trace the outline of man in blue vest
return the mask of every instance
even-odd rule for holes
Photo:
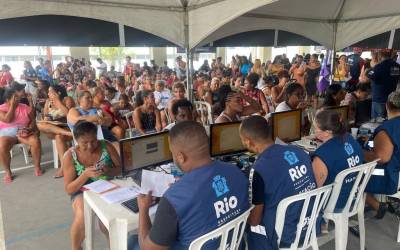
[[[151,249],[157,250],[172,249],[187,249],[192,241],[232,220],[247,210],[250,206],[248,198],[248,180],[237,167],[211,159],[209,151],[208,137],[204,128],[201,124],[193,121],[185,121],[177,124],[171,129],[169,135],[170,148],[174,161],[185,174],[182,178],[171,186],[160,200],[153,225],[152,226],[148,213],[152,198],[148,195],[143,195],[138,198],[139,214],[139,242],[142,250]],[[207,244],[204,249],[217,249],[216,240]]]
[[[258,249],[278,249],[277,236],[275,229],[276,212],[279,202],[290,196],[296,195],[316,188],[316,183],[315,181],[310,158],[304,151],[294,146],[274,144],[271,134],[271,127],[263,117],[257,116],[251,116],[243,121],[240,127],[240,135],[243,145],[250,151],[259,154],[258,158],[250,172],[250,179],[252,179],[252,200],[255,207],[251,212],[248,221],[251,226],[247,233],[249,249],[253,250]],[[280,246],[289,246],[294,240],[301,211],[300,203],[289,207],[286,216]]]
[[[386,107],[385,107],[387,99],[390,93],[396,90],[400,75],[400,65],[395,62],[391,57],[391,53],[388,51],[380,51],[378,56],[380,63],[376,64],[374,68],[370,70],[367,74],[368,78],[372,80],[372,118],[385,117],[386,115]]]

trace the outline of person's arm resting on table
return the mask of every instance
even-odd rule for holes
[[[251,226],[256,226],[260,224],[262,222],[263,214],[265,200],[264,195],[264,182],[261,176],[255,171],[254,172],[254,173],[252,185],[252,202],[255,206],[251,211],[247,221]]]
[[[178,229],[178,219],[175,210],[166,198],[161,198],[155,217],[153,226],[152,226],[149,214],[149,209],[152,202],[152,198],[150,194],[148,195],[141,195],[138,197],[139,215],[139,229],[138,233],[140,248],[142,250],[165,250],[170,248],[176,241]]]
[[[389,162],[393,154],[394,147],[392,141],[386,132],[382,130],[382,131],[378,132],[374,139],[374,147],[372,151],[364,151],[365,153],[365,158],[366,162],[370,162],[380,158],[379,163],[383,164]]]

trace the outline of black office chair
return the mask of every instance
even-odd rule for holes
[[[355,113],[355,125],[358,127],[362,125],[362,124],[371,120],[371,113],[372,105],[372,101],[371,99],[367,99],[365,100],[356,102]]]

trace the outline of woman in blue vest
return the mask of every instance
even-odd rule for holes
[[[386,206],[384,203],[380,203],[370,194],[388,194],[388,195],[396,193],[399,189],[400,154],[400,92],[394,91],[389,96],[386,105],[388,116],[388,120],[376,129],[373,136],[374,146],[372,150],[365,152],[365,158],[368,162],[379,158],[380,159],[375,169],[383,169],[385,175],[372,175],[366,188],[366,192],[371,193],[367,195],[367,204],[377,211],[376,219],[383,218],[386,210]]]
[[[315,177],[318,187],[319,187],[333,183],[338,174],[345,169],[354,167],[363,163],[364,159],[362,148],[354,138],[348,133],[346,131],[345,125],[341,122],[340,114],[333,110],[323,110],[316,113],[315,124],[314,123],[316,137],[323,142],[323,143],[312,156],[313,162],[313,168]],[[347,176],[346,181],[343,182],[341,193],[336,204],[336,210],[340,211],[345,206],[353,185],[354,180],[351,176]]]
[[[67,116],[67,121],[69,128],[73,131],[75,124],[79,121],[85,121],[94,123],[102,126],[102,132],[105,140],[112,142],[117,142],[116,138],[111,132],[108,128],[112,124],[112,119],[107,113],[100,111],[100,112],[95,108],[93,108],[93,99],[89,91],[84,91],[79,94],[78,98],[78,102],[79,106],[74,108],[70,109]]]

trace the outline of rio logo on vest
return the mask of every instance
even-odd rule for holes
[[[350,144],[346,142],[344,145],[344,148],[349,157],[350,158],[347,158],[348,167],[350,168],[356,166],[360,163],[360,159],[358,155],[351,155],[354,154],[354,149],[351,144]]]
[[[217,218],[218,219],[222,216],[230,212],[232,213],[232,210],[236,208],[238,204],[238,200],[236,196],[231,196],[229,197],[225,197],[221,200],[214,202],[214,206]],[[219,198],[230,191],[225,177],[218,175],[213,177],[212,187],[214,190],[217,198]],[[240,210],[238,211],[234,211],[234,215],[229,214],[228,216],[229,218],[223,218],[223,220],[217,222],[219,223],[217,224],[221,224],[225,222],[225,221],[233,216],[234,216],[240,212]]]
[[[305,175],[307,174],[307,169],[305,165],[301,165],[299,168],[299,166],[295,166],[295,167],[289,169],[289,174],[293,182],[301,178]],[[285,151],[284,154],[284,159],[292,166],[299,162],[299,161],[295,153],[290,151]]]

